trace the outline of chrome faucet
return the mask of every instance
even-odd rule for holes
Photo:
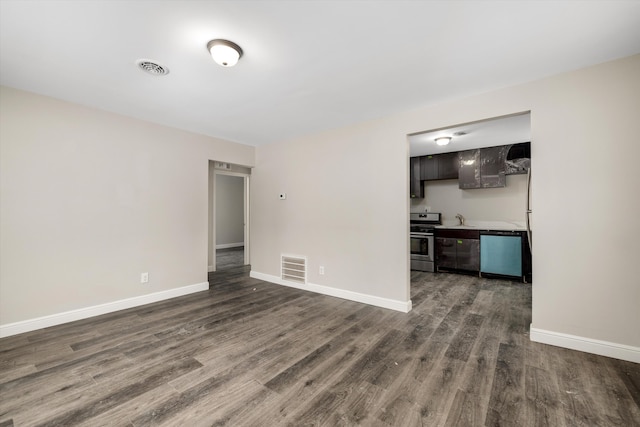
[[[458,213],[456,216],[456,217],[459,221],[459,225],[462,226],[464,226],[465,219],[463,215]]]

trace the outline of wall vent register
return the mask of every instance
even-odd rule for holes
[[[166,67],[154,61],[144,59],[140,59],[136,61],[139,68],[143,71],[149,74],[156,76],[163,76],[169,74],[169,69]]]
[[[281,255],[281,279],[287,281],[305,284],[306,282],[306,257],[298,257],[285,255]]]

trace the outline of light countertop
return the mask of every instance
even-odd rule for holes
[[[449,224],[446,222],[442,225],[435,227],[438,228],[458,229],[479,230],[513,231],[526,231],[526,226],[524,222],[490,221],[480,221],[466,220],[464,226],[460,226],[457,222],[452,222]]]

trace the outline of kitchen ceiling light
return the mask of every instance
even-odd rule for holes
[[[452,138],[450,137],[439,137],[434,140],[435,141],[437,145],[443,146],[449,144]]]
[[[208,41],[207,48],[215,62],[224,67],[231,67],[236,64],[243,53],[242,49],[236,44],[230,41],[221,39],[216,39],[209,42]]]

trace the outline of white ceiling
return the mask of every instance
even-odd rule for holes
[[[640,1],[267,1],[196,1],[0,0],[0,84],[200,133],[252,145],[287,139],[544,77],[640,52]],[[223,68],[214,63],[206,50],[207,41],[216,38],[227,38],[241,45],[245,53],[235,68]],[[165,77],[150,76],[138,70],[135,63],[140,58],[155,60],[171,69]]]
[[[466,150],[470,149],[511,144],[531,141],[531,132],[530,113],[520,114],[452,126],[447,128],[423,132],[409,136],[410,148],[410,156],[418,156]],[[450,143],[445,146],[438,146],[434,140],[440,137],[452,137]],[[465,135],[455,135],[459,132]]]

